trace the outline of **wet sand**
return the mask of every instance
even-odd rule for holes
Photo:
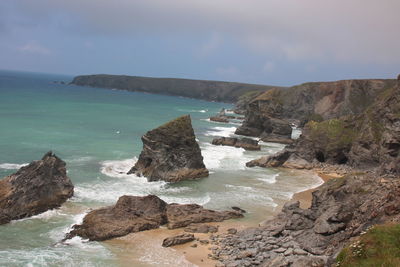
[[[300,207],[304,209],[311,207],[312,197],[312,192],[314,192],[318,187],[310,189],[294,194],[291,200],[296,200],[300,201]],[[318,176],[324,181],[325,184],[328,180],[335,178],[341,178],[342,176],[338,174],[334,173],[329,173],[317,172]]]

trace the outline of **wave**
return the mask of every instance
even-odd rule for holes
[[[22,167],[29,165],[29,163],[18,164],[12,163],[4,163],[0,164],[0,169],[12,170],[19,169]]]
[[[196,110],[182,109],[177,109],[177,111],[186,112],[192,112],[205,113],[209,111],[206,109]]]
[[[133,174],[127,176],[126,172],[133,166],[137,159],[128,159],[124,160],[116,160],[104,161],[99,171],[108,177],[120,179],[106,179],[99,177],[93,182],[79,184],[75,186],[75,195],[73,199],[74,202],[86,202],[86,201],[99,203],[114,204],[120,196],[125,195],[143,196],[153,194],[158,196],[165,201],[169,203],[176,203],[185,204],[194,203],[203,205],[209,202],[210,198],[207,193],[199,195],[197,191],[191,187],[175,185],[162,181],[148,182],[146,177],[139,177]]]
[[[243,170],[246,168],[245,164],[248,160],[244,155],[245,150],[243,148],[239,148],[227,146],[218,146],[206,143],[202,143],[201,146],[204,164],[206,165],[207,169],[214,170],[219,169],[236,170],[240,169]]]
[[[257,179],[261,181],[265,182],[269,184],[273,184],[276,183],[276,179],[280,174],[278,173],[276,174],[270,175],[266,175],[262,177],[258,178]]]
[[[132,177],[136,177],[136,175],[128,175],[127,172],[134,166],[137,161],[137,157],[135,157],[131,159],[119,160],[113,160],[105,161],[101,162],[102,167],[100,168],[100,172],[110,177],[121,178]]]
[[[203,135],[208,136],[216,136],[225,137],[229,137],[233,135],[234,135],[235,131],[236,131],[236,127],[214,127],[209,131],[208,131]]]

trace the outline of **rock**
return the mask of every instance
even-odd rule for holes
[[[196,244],[191,245],[192,248],[197,248],[198,245]]]
[[[227,231],[229,235],[230,234],[233,235],[237,233],[237,229],[233,228],[229,228]]]
[[[305,251],[299,248],[295,249],[294,248],[293,253],[296,255],[305,255],[309,254]]]
[[[173,203],[169,205],[156,196],[152,195],[142,197],[136,196],[124,196],[120,197],[115,205],[91,211],[85,216],[81,225],[74,225],[72,231],[66,235],[65,240],[77,236],[94,241],[100,241],[122,236],[132,233],[157,228],[162,225],[167,224],[169,229],[173,229],[187,226],[191,224],[198,223],[221,221],[233,218],[239,218],[244,216],[240,212],[232,211],[217,211],[209,210],[195,204],[190,204],[182,205]]]
[[[214,226],[210,225],[202,224],[191,224],[184,229],[185,232],[198,233],[214,233],[218,232],[218,228]]]
[[[243,138],[225,137],[219,137],[221,138],[217,138],[213,139],[212,144],[215,145],[219,145],[232,146],[236,147],[243,148],[246,150],[260,150],[262,146],[258,145],[258,141],[248,138]]]
[[[239,207],[234,206],[230,208],[234,209],[233,210],[243,213],[245,213],[247,212]]]
[[[190,242],[195,240],[194,235],[192,234],[181,234],[183,235],[172,236],[174,237],[169,237],[163,240],[162,246],[164,247],[168,247],[182,244]]]
[[[201,206],[196,204],[189,204],[183,205],[175,204],[171,204],[167,206],[168,228],[173,229],[187,226],[193,223],[197,223],[218,222],[229,219],[234,218],[239,218],[243,217],[242,213],[235,211],[216,211],[205,209]]]
[[[256,167],[254,166],[263,167],[278,167],[285,163],[292,153],[290,150],[284,150],[280,152],[279,152],[272,156],[265,156],[260,158],[246,163],[247,168],[248,167]]]
[[[0,181],[0,224],[4,224],[14,220],[32,216],[61,206],[68,198],[72,197],[74,187],[71,181],[67,176],[66,171],[66,163],[51,152],[47,152],[40,161],[34,161],[27,166],[20,168],[17,172],[6,177]]]
[[[69,239],[77,236],[94,241],[100,241],[122,236],[135,232],[158,228],[159,226],[167,223],[167,218],[166,214],[167,204],[155,195],[149,195],[144,197],[132,196],[123,196],[119,198],[116,204],[112,206],[91,211],[85,216],[82,225],[73,225],[73,230],[67,234],[66,239]]]
[[[150,181],[154,181],[163,180],[169,182],[177,182],[183,180],[200,178],[208,176],[208,171],[205,167],[199,146],[196,141],[191,122],[190,116],[186,115],[173,120],[155,129],[148,132],[142,137],[143,149],[136,164],[127,174],[134,173],[138,175],[143,175]]]
[[[214,116],[209,118],[211,122],[212,121],[217,122],[227,123],[230,121],[226,118],[221,116]]]

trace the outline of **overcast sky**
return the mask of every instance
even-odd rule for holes
[[[7,69],[66,74],[85,74],[104,73],[162,77],[173,77],[235,81],[279,85],[291,85],[309,81],[322,81],[355,78],[393,78],[400,73],[400,0],[394,0],[111,0],[0,0],[0,69]]]

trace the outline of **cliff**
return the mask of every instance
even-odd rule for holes
[[[263,92],[272,88],[272,86],[240,83],[215,81],[198,80],[167,78],[156,78],[132,76],[99,74],[97,75],[85,75],[75,77],[71,83],[76,85],[117,89],[133,91],[187,97],[211,101],[230,102],[236,102],[240,96],[250,92]]]
[[[271,166],[275,167],[280,166],[294,166],[297,168],[309,168],[317,163],[340,164],[347,164],[353,167],[368,169],[378,168],[381,173],[389,173],[400,174],[400,160],[399,156],[400,152],[400,85],[398,84],[392,87],[382,91],[379,95],[374,97],[370,106],[366,107],[362,113],[357,115],[349,115],[320,122],[311,121],[306,124],[303,130],[301,137],[296,141],[294,145],[288,147],[283,151],[273,156],[250,162],[247,166]]]
[[[361,114],[366,108],[370,106],[379,94],[395,85],[397,81],[390,79],[386,80],[380,79],[370,79],[368,80],[347,80],[331,82],[319,82],[307,83],[291,87],[283,90],[279,88],[267,91],[248,100],[245,110],[245,120],[242,126],[238,128],[237,133],[242,135],[259,136],[266,138],[280,136],[287,138],[287,130],[289,126],[289,122],[296,122],[301,125],[310,120],[319,121],[335,118],[347,115],[354,115]],[[239,109],[243,109],[243,104],[241,101]]]

